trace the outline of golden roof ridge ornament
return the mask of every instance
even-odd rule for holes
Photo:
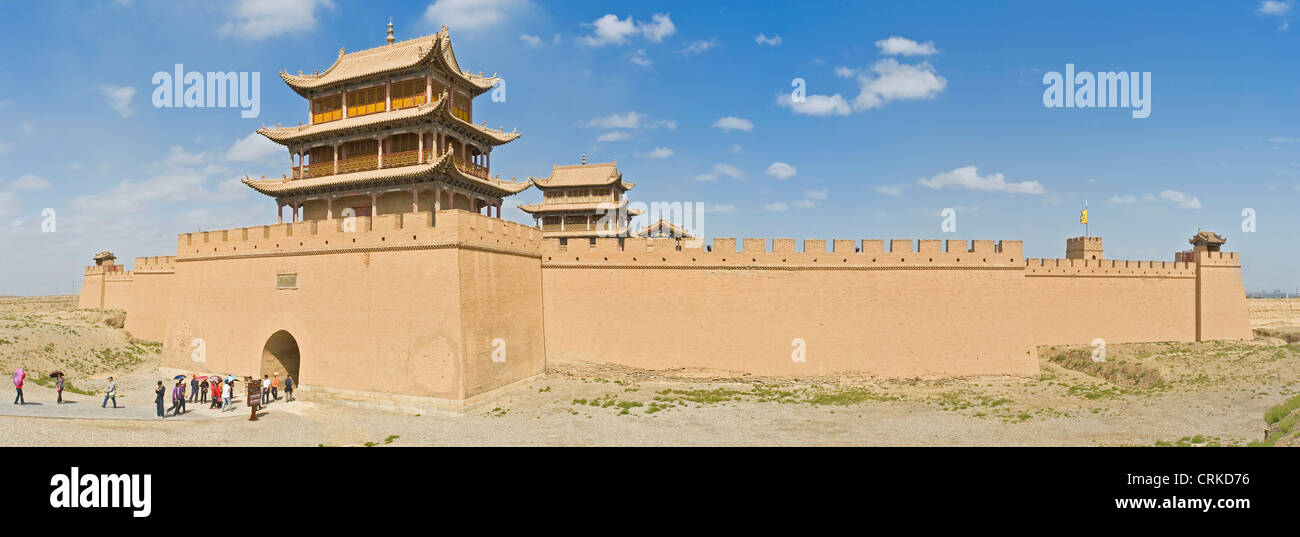
[[[395,41],[393,26],[392,18],[390,17],[387,27],[387,35],[386,40],[388,45],[392,45]]]

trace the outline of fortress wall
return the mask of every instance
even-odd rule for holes
[[[490,356],[469,353],[464,339],[484,335],[462,323],[467,310],[474,321],[492,312],[505,316],[524,296],[472,294],[462,288],[463,267],[509,277],[526,270],[529,248],[536,267],[538,231],[514,224],[457,211],[439,212],[437,227],[430,213],[379,216],[356,219],[355,231],[347,231],[343,221],[305,222],[180,235],[171,303],[164,342],[164,366],[190,371],[263,375],[263,348],[274,333],[284,329],[296,340],[301,358],[299,382],[308,392],[318,388],[340,396],[402,401],[409,396],[454,401],[473,397],[475,389],[487,389],[525,374],[530,362],[540,371],[540,329],[532,342],[528,326],[485,325],[484,331],[500,332],[517,346],[506,369],[466,378],[466,360],[490,360]],[[195,337],[205,341],[206,363],[196,365],[191,358]],[[296,289],[277,289],[278,274],[297,274]],[[467,250],[476,253],[469,261],[461,260]]]
[[[134,261],[134,278],[126,304],[127,314],[125,328],[132,337],[149,341],[161,342],[164,337],[167,317],[166,312],[171,303],[171,294],[174,284],[175,256],[159,256],[157,257],[137,257]]]
[[[503,387],[513,382],[541,374],[545,367],[545,347],[542,318],[542,277],[538,253],[540,232],[524,226],[480,215],[458,211],[465,219],[462,237],[470,248],[459,249],[462,341],[465,395],[469,397]]]
[[[80,290],[78,304],[78,308],[89,309],[101,309],[103,304],[104,274],[103,269],[97,266],[89,266],[85,268],[83,279],[83,284]]]
[[[1233,252],[1220,252],[1196,251],[1197,267],[1198,339],[1203,340],[1225,339],[1232,340],[1253,338],[1242,279],[1240,254]]]
[[[103,300],[100,309],[111,310],[127,310],[133,286],[133,271],[118,270],[105,273],[103,281]]]
[[[1196,340],[1196,264],[1168,262],[1078,259],[1027,259],[1024,275],[1028,293],[1034,343],[1039,345],[1090,344],[1094,338],[1103,338],[1108,343]]]
[[[712,251],[701,248],[677,248],[673,239],[610,239],[588,246],[585,241],[543,241],[542,271],[547,360],[552,363],[607,362],[648,369],[696,368],[731,374],[782,375],[827,375],[856,372],[885,377],[1037,374],[1039,366],[1029,333],[1020,241],[891,241],[887,252],[883,240],[854,241],[831,240],[829,253],[823,240],[805,240],[803,251],[794,251],[791,239],[777,239],[769,251],[766,239],[741,240],[739,253],[734,239],[714,239]],[[806,345],[805,363],[792,359],[797,339]]]

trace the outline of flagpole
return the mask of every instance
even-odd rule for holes
[[[1088,236],[1088,223],[1086,219],[1085,220],[1085,238],[1089,237]],[[1087,212],[1088,206],[1087,200],[1085,200],[1085,213]]]

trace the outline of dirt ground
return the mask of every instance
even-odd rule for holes
[[[1089,347],[1040,347],[1040,377],[885,381],[868,378],[684,378],[680,373],[643,371],[596,364],[550,368],[543,377],[463,416],[393,414],[305,402],[272,402],[255,422],[208,410],[205,404],[179,419],[151,419],[152,390],[159,353],[156,345],[132,341],[120,328],[120,314],[75,309],[75,297],[0,298],[0,366],[10,372],[21,362],[36,376],[61,367],[76,386],[102,393],[102,379],[111,373],[128,380],[118,385],[129,408],[109,419],[96,419],[102,395],[64,394],[80,404],[55,406],[51,389],[29,382],[25,396],[43,404],[23,407],[0,401],[0,445],[270,445],[274,446],[567,445],[1238,445],[1263,438],[1265,410],[1300,391],[1300,346],[1282,337],[1259,337],[1251,341],[1109,345],[1105,363],[1093,362]],[[1300,334],[1300,316],[1288,301],[1250,300],[1254,325]]]

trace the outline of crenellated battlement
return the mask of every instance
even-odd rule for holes
[[[389,249],[410,249],[461,246],[491,248],[536,255],[540,246],[541,232],[534,228],[461,210],[446,210],[435,213],[423,212],[289,223],[179,234],[176,262],[202,259],[256,257],[272,255],[319,253],[339,251]]]
[[[1226,267],[1241,267],[1241,261],[1240,254],[1236,252],[1210,251],[1201,250],[1195,252],[1195,258],[1197,263],[1203,266]]]
[[[1121,260],[1065,258],[1029,258],[1024,260],[1026,265],[1026,276],[1071,276],[1152,277],[1178,277],[1195,278],[1196,263],[1178,262]]]
[[[711,246],[706,246],[705,241],[669,238],[611,238],[569,240],[563,245],[560,239],[551,238],[542,240],[543,263],[550,266],[583,266],[595,264],[685,266],[769,266],[889,268],[900,267],[920,267],[975,268],[992,267],[1022,269],[1022,241],[907,239],[888,240],[878,239],[849,240],[845,239],[805,239],[800,250],[797,239],[714,238]]]
[[[134,258],[134,272],[139,273],[169,273],[174,272],[176,256],[152,256],[150,257],[138,257]]]
[[[105,281],[111,282],[114,281],[133,281],[134,271],[120,270],[118,271],[112,271],[105,273],[104,277]]]

